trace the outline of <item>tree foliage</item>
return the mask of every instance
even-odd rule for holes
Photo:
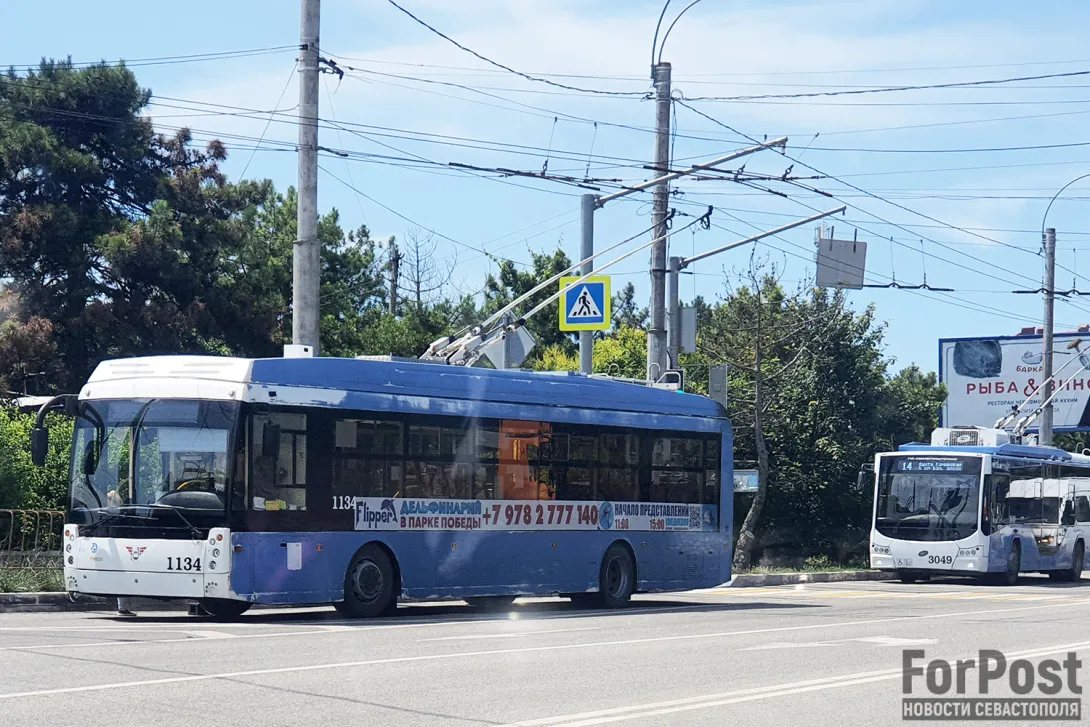
[[[32,463],[29,448],[30,435],[35,415],[21,413],[14,407],[2,406],[0,410],[0,509],[33,509],[40,510],[63,509],[68,485],[69,452],[73,428],[72,420],[59,416],[49,416],[47,423],[51,429],[49,450],[45,467],[39,468]]]
[[[698,376],[712,363],[729,363],[730,414],[735,429],[735,462],[760,462],[755,421],[760,417],[767,453],[766,490],[751,524],[755,541],[737,549],[736,565],[747,566],[762,555],[790,557],[821,552],[841,561],[860,555],[868,531],[872,492],[856,488],[857,470],[876,453],[925,437],[937,423],[937,414],[945,395],[934,374],[925,374],[913,366],[890,376],[891,361],[882,354],[884,327],[876,322],[873,307],[856,313],[847,305],[843,294],[805,288],[788,294],[772,275],[754,276],[748,285],[730,292],[722,303],[705,308],[700,317],[698,353],[685,360]],[[759,496],[736,497],[736,521],[751,513]],[[757,350],[764,352],[758,367],[755,362]],[[756,391],[762,385],[759,414]]]

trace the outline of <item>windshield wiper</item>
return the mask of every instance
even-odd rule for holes
[[[942,511],[939,510],[938,506],[933,503],[929,502],[929,510],[933,510],[939,521],[939,524],[943,531],[944,536],[948,534],[948,531],[954,530],[956,535],[958,533],[952,524],[947,520]]]
[[[93,531],[105,524],[121,518],[129,518],[141,520],[154,520],[154,518],[134,514],[126,512],[116,512],[114,513],[108,513],[96,522],[92,514],[92,522],[86,529]],[[95,511],[87,511],[92,513]]]
[[[194,538],[200,540],[204,537],[200,530],[187,518],[182,514],[179,508],[167,505],[155,504],[140,505],[139,507],[144,507],[157,510],[168,510],[174,512],[178,517],[190,531]]]

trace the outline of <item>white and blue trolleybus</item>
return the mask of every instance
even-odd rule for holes
[[[871,567],[894,572],[906,583],[938,575],[970,575],[1005,584],[1015,585],[1020,572],[1041,572],[1063,581],[1080,579],[1090,536],[1090,457],[1049,447],[1014,442],[1010,433],[1001,429],[965,427],[935,429],[930,444],[909,444],[874,458],[875,492],[870,542]]]
[[[63,543],[65,589],[74,594],[182,599],[212,615],[233,617],[255,604],[332,604],[348,615],[365,618],[390,612],[399,599],[458,598],[479,605],[509,604],[516,596],[556,594],[613,608],[626,602],[633,592],[683,590],[718,585],[730,579],[732,505],[731,430],[723,405],[701,395],[583,375],[488,369],[391,359],[282,358],[269,359],[169,356],[107,361],[99,365],[78,395],[58,397],[43,408],[32,437],[36,462],[49,444],[45,413],[62,409],[75,418],[68,511]],[[975,471],[990,471],[985,457]]]

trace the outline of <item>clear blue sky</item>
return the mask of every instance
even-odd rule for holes
[[[899,364],[936,368],[938,337],[1006,334],[1041,321],[1040,299],[1008,292],[1040,285],[1039,231],[1046,202],[1065,182],[1090,171],[1090,146],[1006,151],[960,151],[1089,142],[1090,75],[996,85],[861,95],[740,101],[693,100],[692,106],[750,136],[789,135],[789,154],[837,178],[811,182],[853,206],[835,225],[838,238],[855,234],[869,243],[868,282],[922,283],[957,289],[946,294],[867,289],[849,294],[857,309],[873,303],[887,327],[887,349]],[[583,190],[554,183],[487,178],[429,164],[452,162],[551,172],[590,176],[635,181],[647,174],[638,165],[652,156],[653,107],[639,98],[592,95],[533,83],[488,66],[412,22],[384,0],[324,0],[322,52],[355,68],[342,82],[324,75],[320,114],[325,119],[370,126],[322,130],[322,146],[356,153],[356,159],[323,158],[320,208],[338,208],[347,228],[365,222],[376,237],[404,236],[410,224],[384,206],[441,235],[435,255],[454,269],[453,284],[464,291],[478,291],[489,265],[478,249],[525,263],[529,249],[548,250],[558,242],[574,257],[578,251],[578,196]],[[839,2],[738,2],[705,0],[677,24],[663,56],[674,64],[674,89],[686,98],[801,93],[1033,76],[1090,70],[1084,43],[1090,6],[1073,0],[1052,3],[843,0]],[[112,2],[107,5],[60,1],[11,4],[0,32],[4,64],[26,65],[46,56],[86,61],[125,58],[159,99],[149,110],[163,129],[188,124],[201,140],[220,135],[234,150],[226,168],[232,176],[269,177],[282,189],[295,184],[294,127],[283,117],[224,115],[230,108],[293,109],[297,96],[293,50],[208,62],[139,65],[137,59],[296,45],[299,39],[297,0],[168,3]],[[662,2],[534,2],[530,0],[404,0],[403,5],[476,51],[513,67],[577,87],[636,92],[647,90],[651,39]],[[797,189],[788,200],[726,182],[689,180],[678,186],[677,209],[694,213],[714,204],[716,223],[741,237],[837,203]],[[1058,287],[1090,288],[1090,225],[1085,218],[1088,184],[1078,183],[1054,205],[1047,221],[1060,231]],[[741,138],[678,105],[674,159],[707,159],[738,147]],[[787,267],[783,277],[792,284],[813,274],[813,228],[806,226],[756,247],[759,254]],[[599,211],[596,232],[599,248],[649,227],[650,196],[639,195]],[[682,283],[683,297],[721,295],[725,276],[749,263],[747,250],[700,263]],[[731,242],[731,232],[716,229],[673,238],[673,252],[687,254]],[[647,299],[646,257],[639,253],[614,271],[615,288],[630,280]],[[1090,320],[1090,298],[1057,305],[1061,330]],[[746,169],[780,175],[790,162],[772,152],[752,157]],[[876,199],[846,186],[846,181],[884,199]],[[193,101],[223,104],[199,110]],[[796,163],[794,174],[813,174]]]

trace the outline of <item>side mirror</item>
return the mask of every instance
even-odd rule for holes
[[[49,446],[49,430],[45,427],[34,427],[31,433],[31,455],[33,464],[38,467],[45,467]]]
[[[873,464],[864,464],[860,469],[857,476],[857,489],[860,491],[866,491],[872,485],[874,472],[874,468]]]
[[[281,437],[281,426],[270,421],[266,421],[263,428],[261,442],[261,454],[265,457],[276,457],[279,453]]]

